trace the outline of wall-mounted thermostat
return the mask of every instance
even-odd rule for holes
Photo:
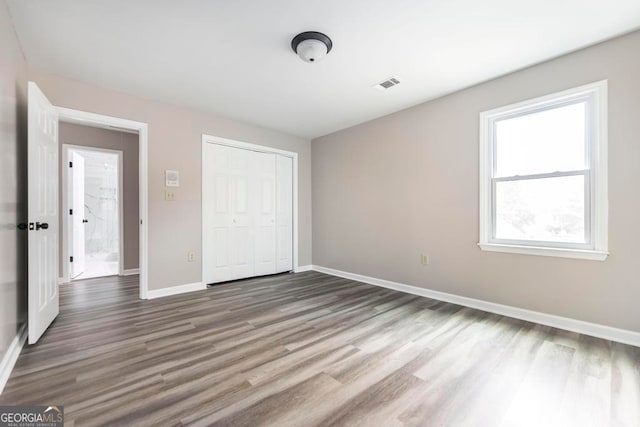
[[[166,187],[179,187],[179,172],[174,170],[166,170],[165,173]]]

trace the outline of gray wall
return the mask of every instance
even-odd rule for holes
[[[637,246],[640,239],[640,83],[640,32],[636,32],[429,102],[312,141],[313,247],[313,264],[469,297],[640,332],[640,271]],[[610,257],[604,262],[485,252],[478,249],[478,115],[482,111],[596,81],[609,79],[609,139]],[[420,265],[420,253],[429,253],[431,264],[425,267]]]
[[[119,150],[123,152],[123,205],[124,269],[135,269],[139,267],[139,174],[138,135],[112,130],[61,122],[59,126],[60,170],[64,173],[66,169],[63,164],[62,145],[66,144],[108,149]],[[60,230],[63,231],[62,222],[65,217],[62,211],[61,196],[60,199]],[[60,256],[59,276],[62,277],[62,256]],[[60,179],[59,192],[62,196],[62,179]],[[60,241],[60,254],[62,254],[62,235]]]
[[[201,224],[201,137],[202,133],[293,151],[299,153],[299,265],[311,264],[311,174],[310,141],[302,138],[215,115],[199,113],[174,106],[160,103],[30,69],[28,77],[36,82],[54,105],[144,122],[148,124],[149,140],[149,224],[149,289],[153,290],[173,286],[198,282],[202,281],[201,243],[202,239]],[[168,202],[164,200],[165,182],[163,172],[167,169],[180,171],[180,187],[175,190],[176,201]],[[187,255],[190,250],[196,252],[196,262],[188,262]]]
[[[0,362],[3,358],[9,346],[27,317],[26,258],[26,245],[27,231],[17,231],[16,224],[26,220],[26,64],[9,17],[5,2],[0,2],[0,181],[1,185],[0,198]]]

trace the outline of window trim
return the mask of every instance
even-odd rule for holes
[[[480,183],[479,211],[480,221],[478,246],[484,251],[500,252],[596,260],[604,261],[608,255],[608,186],[607,153],[607,80],[597,82],[494,109],[480,113],[480,151],[479,156]],[[520,116],[585,101],[587,102],[587,139],[586,162],[590,169],[585,169],[509,177],[494,177],[495,166],[494,131],[496,121]],[[585,231],[588,244],[510,240],[495,238],[495,180],[533,179],[549,177],[584,175],[586,180],[585,191]]]

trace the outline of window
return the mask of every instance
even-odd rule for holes
[[[481,113],[480,118],[480,246],[482,250],[601,260],[607,258],[607,132],[606,113],[607,81],[602,81],[555,94]]]

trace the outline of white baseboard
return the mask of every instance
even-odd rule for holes
[[[153,299],[158,298],[190,292],[204,290],[206,289],[206,285],[201,282],[187,284],[174,286],[160,289],[152,290],[148,290],[147,299]]]
[[[314,265],[313,270],[327,274],[416,295],[460,305],[510,317],[574,332],[640,347],[640,332],[631,331],[559,316],[485,301],[404,284]]]
[[[8,380],[27,338],[28,333],[27,324],[25,323],[20,329],[12,341],[0,363],[0,394],[1,394]]]
[[[139,268],[134,268],[136,269],[124,269],[120,275],[123,276],[137,275],[141,273],[140,272]]]
[[[294,269],[294,272],[297,273],[305,272],[314,270],[313,269],[313,265],[307,265],[303,266],[300,266]]]

